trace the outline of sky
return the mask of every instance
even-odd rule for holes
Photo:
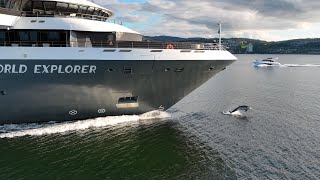
[[[182,37],[195,37],[212,38],[218,36],[218,23],[222,23],[222,37],[231,38],[229,37],[259,39],[269,41],[278,41],[291,39],[308,38],[320,38],[320,0],[94,0],[94,2],[113,11],[116,15],[112,18],[120,19],[124,25],[145,35],[152,36],[164,35]]]

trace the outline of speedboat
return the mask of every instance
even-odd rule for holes
[[[255,64],[253,65],[257,67],[262,66],[280,66],[281,64],[275,60],[278,60],[278,58],[266,58],[268,59],[256,60],[253,62]]]

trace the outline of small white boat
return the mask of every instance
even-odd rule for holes
[[[278,58],[266,58],[268,59],[257,60],[253,62],[255,67],[256,65],[257,67],[262,66],[280,66],[281,64],[275,60],[278,60]]]

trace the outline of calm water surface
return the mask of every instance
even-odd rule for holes
[[[303,65],[312,64],[304,67],[277,67],[255,68],[251,65],[252,60],[262,57],[269,57],[264,55],[238,55],[239,61],[235,63],[226,70],[216,76],[168,111],[171,117],[167,118],[165,113],[161,113],[150,120],[137,116],[111,117],[74,123],[58,124],[32,124],[13,126],[0,126],[0,179],[320,179],[320,67],[314,66],[320,63],[320,56],[288,55],[279,55],[279,61],[283,64],[298,64]],[[243,104],[251,106],[254,110],[247,114],[247,118],[243,119],[222,115],[221,111],[229,110]]]

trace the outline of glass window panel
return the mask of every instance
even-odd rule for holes
[[[22,41],[29,41],[29,32],[25,31],[20,32],[18,33],[19,37],[19,40]]]
[[[6,8],[10,8],[11,0],[7,0],[6,7]]]
[[[66,11],[68,7],[68,4],[66,3],[62,3],[58,2],[56,6],[56,12],[61,13],[67,12]]]
[[[25,4],[23,8],[21,9],[24,11],[32,11],[32,1],[30,0],[28,0]]]
[[[11,8],[18,11],[20,10],[21,2],[21,0],[17,0],[15,1],[11,4]]]
[[[0,0],[0,7],[5,8],[6,8],[6,7],[8,0]]]
[[[44,9],[42,2],[36,1],[34,1],[33,4],[33,9],[41,10],[45,10]]]
[[[36,41],[34,42],[38,41],[38,32],[36,31],[31,31],[30,34],[30,41]]]
[[[79,8],[79,6],[74,4],[70,4],[68,10],[68,12],[75,13],[77,13]]]
[[[59,41],[60,40],[60,36],[59,32],[48,32],[48,40],[51,41]]]
[[[104,12],[102,11],[99,11],[101,12],[97,15],[101,16],[104,16]]]
[[[0,31],[0,43],[4,41],[5,41],[6,37],[6,32],[4,31]]]
[[[56,2],[43,2],[45,10],[48,11],[54,11],[56,8]]]
[[[80,6],[79,11],[79,13],[86,14],[86,12],[88,8],[87,6]]]
[[[48,32],[40,32],[40,37],[42,42],[46,42],[49,41],[48,38]]]
[[[94,10],[94,8],[93,7],[89,7],[86,14],[92,14]]]
[[[100,12],[100,10],[96,9],[95,10],[93,13],[93,15],[98,15]]]

